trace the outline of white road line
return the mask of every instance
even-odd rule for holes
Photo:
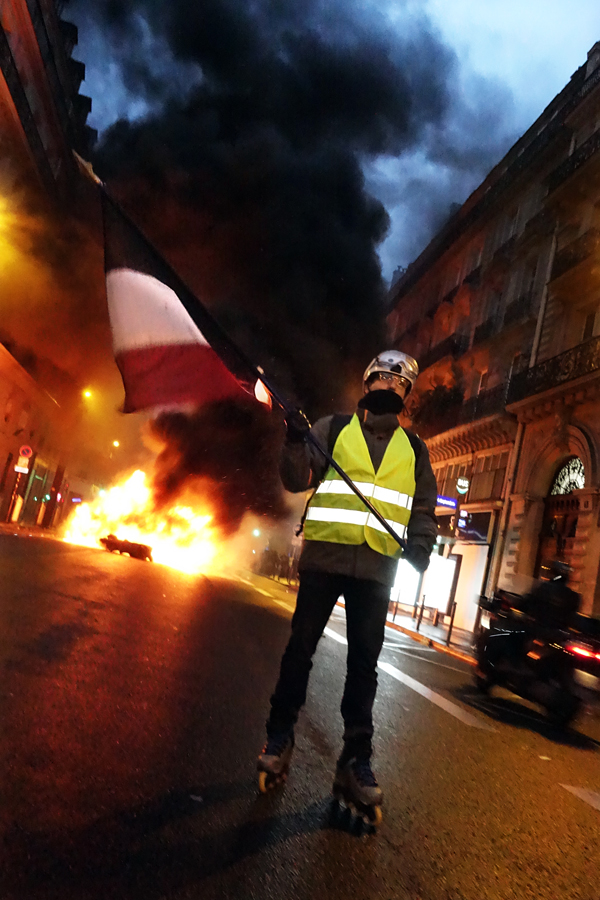
[[[484,731],[495,732],[495,728],[470,714],[457,705],[448,700],[390,664],[383,662],[379,662],[377,667],[437,706],[469,726],[477,728]],[[326,626],[324,633],[337,642],[347,645],[347,640]]]
[[[273,597],[271,599],[277,604],[283,607],[287,610],[291,612],[294,612],[294,607],[293,607],[288,604]]]
[[[338,634],[327,626],[324,630],[324,634],[336,641],[342,644],[347,645],[347,639],[344,637]]]
[[[407,638],[405,644],[404,642],[400,643],[389,641],[384,642],[384,648],[401,648],[405,652],[409,651],[421,653],[425,652],[426,653],[435,654],[437,651],[433,648],[427,647],[422,645],[416,646],[414,641],[408,638]]]
[[[397,680],[437,706],[469,726],[477,728],[486,731],[494,732],[496,729],[473,716],[458,706],[401,671],[395,667],[385,662],[378,662],[378,668],[390,675]]]
[[[559,785],[596,809],[600,811],[600,794],[589,790],[572,786],[563,784]]]
[[[384,649],[404,655],[413,660],[433,665],[456,672],[462,675],[466,674],[464,670],[438,662],[437,660],[422,658],[397,647],[396,648],[388,647],[384,645]]]
[[[272,598],[273,600],[273,597],[269,592],[262,589],[256,586],[253,586],[255,590],[261,594]]]

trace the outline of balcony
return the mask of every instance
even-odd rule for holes
[[[459,284],[446,293],[441,299],[440,304],[447,303],[452,303],[459,289]]]
[[[456,424],[464,424],[492,415],[503,412],[505,407],[507,388],[507,383],[503,383],[493,388],[482,392],[463,403],[458,412]]]
[[[551,193],[587,162],[600,148],[600,131],[597,131],[586,141],[570,156],[567,159],[551,172],[546,181],[548,188],[548,192]]]
[[[507,404],[515,403],[528,397],[559,386],[567,382],[600,370],[600,337],[595,337],[567,351],[513,376],[509,386]]]
[[[464,402],[460,401],[460,393],[455,389],[445,389],[439,385],[429,396],[425,395],[413,418],[413,422],[422,438],[430,438],[461,425],[465,425],[486,417],[504,412],[507,389],[507,384],[503,383]]]
[[[495,250],[491,259],[488,264],[488,268],[501,271],[505,269],[511,265],[514,251],[517,239],[515,234],[506,240]]]
[[[466,275],[462,282],[472,287],[476,287],[479,286],[481,273],[481,265],[479,265]]]
[[[451,335],[430,349],[425,355],[420,358],[419,363],[420,370],[422,371],[447,356],[457,357],[463,354],[468,349],[469,341],[468,336],[455,333]]]
[[[529,295],[522,295],[506,307],[503,323],[505,328],[528,319],[532,316],[532,297]]]
[[[596,252],[600,243],[600,231],[595,228],[591,228],[582,235],[568,244],[556,253],[552,270],[551,280],[555,280],[582,262]]]
[[[498,321],[496,316],[491,316],[475,328],[473,340],[473,345],[480,344],[486,341],[496,333],[498,329]]]

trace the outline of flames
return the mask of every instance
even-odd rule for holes
[[[150,545],[154,561],[190,574],[205,572],[215,562],[219,548],[219,542],[214,530],[211,526],[212,516],[208,509],[199,510],[191,505],[175,505],[169,509],[158,511],[154,508],[151,491],[144,472],[138,469],[127,480],[111,488],[93,502],[80,504],[70,519],[63,539],[68,542],[91,547],[100,547],[99,539],[113,533],[121,540]]]

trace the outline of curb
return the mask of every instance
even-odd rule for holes
[[[398,631],[408,636],[416,642],[425,645],[434,649],[438,652],[444,653],[460,660],[472,666],[476,666],[476,661],[473,656],[463,651],[450,647],[443,643],[392,622],[386,622],[386,626]]]
[[[402,633],[409,637],[416,642],[434,649],[438,652],[449,655],[466,663],[474,667],[476,666],[476,659],[471,655],[463,651],[450,647],[446,644],[416,632],[413,630],[399,625],[393,622],[386,621],[386,626]],[[336,605],[345,608],[345,604],[338,600]]]

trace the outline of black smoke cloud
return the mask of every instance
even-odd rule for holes
[[[194,414],[163,412],[149,426],[152,437],[163,446],[154,466],[153,494],[158,508],[166,507],[180,496],[197,494],[209,501],[214,514],[213,523],[224,535],[236,533],[246,512],[276,521],[285,518],[289,511],[284,501],[278,476],[278,460],[281,437],[280,423],[265,406],[249,400],[245,402],[238,400],[208,404]]]
[[[189,0],[80,3],[72,4],[71,13],[82,29],[91,20],[108,35],[127,91],[146,102],[147,116],[137,121],[120,120],[106,132],[96,154],[95,167],[163,252],[246,351],[313,417],[349,403],[350,391],[358,386],[361,371],[385,339],[385,291],[376,250],[390,226],[386,209],[364,188],[363,163],[381,154],[398,155],[419,144],[428,127],[444,122],[456,66],[453,55],[420,18],[402,34],[392,34],[373,12],[352,3],[226,0]],[[190,75],[187,93],[182,90],[182,71]],[[169,60],[174,81],[170,85],[165,60]]]

